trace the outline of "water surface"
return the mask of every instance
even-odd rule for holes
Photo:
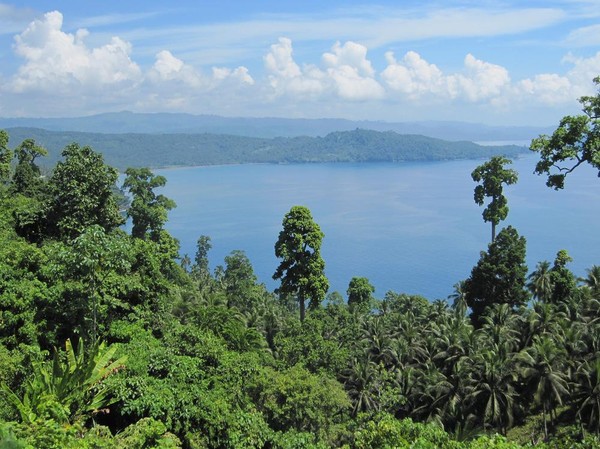
[[[279,263],[273,252],[283,217],[294,204],[307,206],[325,234],[322,250],[331,291],[336,290],[344,294],[352,276],[366,276],[376,288],[375,296],[381,297],[389,290],[423,295],[430,299],[445,298],[452,293],[454,284],[467,277],[490,240],[490,225],[481,219],[482,208],[474,204],[471,171],[484,161],[464,160],[450,162],[341,164],[253,165],[202,167],[156,170],[169,180],[162,193],[175,200],[178,207],[170,212],[167,228],[181,243],[181,252],[193,258],[197,238],[202,234],[211,236],[213,247],[209,255],[213,269],[234,249],[245,250],[260,281],[272,289],[278,285],[271,277]],[[499,226],[512,224],[528,241],[528,264],[531,272],[539,260],[552,260],[559,249],[567,249],[575,260],[570,266],[581,277],[592,264],[599,264],[600,232],[600,181],[593,170],[582,166],[567,179],[565,191],[555,191],[545,186],[545,179],[532,173],[536,158],[528,155],[512,164],[520,176],[519,184],[505,188],[510,210],[508,219]]]

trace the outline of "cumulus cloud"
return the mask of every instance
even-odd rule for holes
[[[464,97],[467,101],[474,102],[478,102],[500,96],[510,84],[510,77],[507,70],[504,67],[480,60],[476,58],[469,53],[465,58],[464,62],[465,72],[448,77],[448,83],[453,96]]]
[[[382,73],[381,76],[386,85],[393,91],[405,94],[411,99],[417,99],[423,95],[446,93],[446,82],[442,71],[434,64],[430,64],[417,53],[413,51],[409,51],[404,56],[402,61],[398,62],[392,52],[387,52],[385,55],[388,65]]]
[[[600,74],[600,51],[593,56],[587,58],[575,57],[569,54],[563,59],[564,63],[571,64],[572,68],[563,75],[550,73],[540,74],[519,81],[513,88],[514,97],[515,101],[528,102],[534,101],[542,104],[551,106],[573,102],[577,98],[586,95],[593,95],[595,91],[592,79]]]
[[[332,52],[323,54],[322,60],[327,67],[327,73],[329,77],[333,82],[337,94],[342,98],[350,100],[369,100],[382,98],[385,92],[383,88],[375,78],[375,72],[370,62],[367,58],[367,49],[365,46],[349,41],[342,46],[338,41],[332,48]]]
[[[392,91],[404,94],[411,100],[417,100],[423,97],[434,96],[449,99],[456,99],[474,103],[489,100],[502,95],[511,82],[508,72],[504,67],[480,60],[468,53],[464,60],[464,70],[460,73],[446,75],[434,64],[428,62],[417,53],[409,50],[404,56],[401,61],[397,61],[392,52],[385,53],[388,64],[381,76],[388,88]]]
[[[20,34],[15,37],[14,49],[17,55],[21,56],[25,61],[12,80],[11,87],[17,92],[32,90],[51,91],[67,91],[81,86],[96,87],[135,83],[141,80],[141,69],[130,59],[131,45],[117,37],[113,37],[109,44],[89,50],[83,41],[89,32],[81,28],[74,34],[62,32],[63,16],[59,11],[53,11],[44,15],[43,19],[34,21]]]
[[[306,65],[301,68],[293,59],[292,41],[287,38],[279,38],[278,43],[271,46],[270,51],[264,58],[266,70],[269,74],[270,85],[277,95],[308,95],[314,97],[322,95],[335,95],[346,100],[367,100],[380,98],[384,95],[384,90],[374,77],[375,73],[370,61],[366,58],[367,48],[354,42],[346,42],[343,46],[338,42],[332,47],[332,51],[323,54],[322,59],[325,68],[321,69],[314,65]]]
[[[86,29],[80,29],[73,33],[63,31],[63,16],[59,11],[52,11],[33,21],[19,34],[15,36],[13,48],[15,53],[22,58],[23,62],[14,75],[1,86],[4,96],[18,96],[47,109],[51,98],[60,99],[52,112],[59,113],[61,106],[71,114],[75,112],[73,108],[82,108],[85,112],[96,111],[103,105],[130,109],[135,105],[151,107],[164,106],[174,109],[183,109],[195,104],[208,104],[206,96],[221,98],[233,95],[240,88],[252,86],[254,81],[246,67],[240,66],[235,68],[215,67],[206,75],[165,49],[156,54],[154,64],[145,71],[132,59],[132,45],[119,37],[112,37],[105,45],[90,47],[85,43],[89,33]]]
[[[269,53],[264,57],[265,67],[268,73],[269,83],[276,95],[292,94],[293,95],[317,95],[323,92],[325,88],[324,83],[324,73],[314,66],[305,66],[302,70],[293,58],[293,54],[292,41],[288,38],[278,38],[278,43],[271,45]]]

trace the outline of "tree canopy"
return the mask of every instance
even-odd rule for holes
[[[282,224],[283,228],[275,245],[275,256],[282,259],[273,277],[275,279],[281,279],[281,285],[278,293],[283,296],[290,295],[294,296],[299,303],[301,320],[303,321],[305,316],[305,300],[310,300],[309,306],[313,308],[319,305],[324,298],[329,287],[328,281],[324,274],[325,264],[320,253],[321,245],[324,235],[318,225],[314,222],[309,209],[303,206],[293,206],[285,216]]]
[[[540,159],[535,166],[535,173],[547,175],[547,185],[557,190],[564,188],[566,177],[582,164],[589,164],[600,172],[600,91],[594,96],[583,96],[579,100],[583,107],[583,114],[563,117],[558,126],[551,136],[542,135],[532,141],[530,147],[532,151],[539,153]],[[593,82],[600,88],[600,77],[596,77]]]
[[[494,241],[496,234],[496,226],[507,217],[508,211],[507,200],[503,193],[503,184],[511,185],[517,182],[518,176],[515,170],[505,168],[505,165],[513,163],[512,161],[500,156],[494,156],[487,162],[477,167],[471,174],[472,179],[480,184],[475,187],[474,194],[474,200],[479,206],[483,205],[486,197],[490,197],[490,202],[484,210],[482,214],[485,222],[490,222],[492,226],[492,241]]]

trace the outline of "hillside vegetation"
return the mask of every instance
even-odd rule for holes
[[[361,162],[381,162],[426,161],[475,158],[486,158],[496,154],[513,157],[526,150],[521,146],[481,146],[471,142],[453,142],[416,135],[402,135],[391,131],[383,132],[357,129],[353,131],[334,132],[322,137],[259,138],[217,134],[111,134],[49,131],[40,129],[15,128],[10,130],[10,145],[16,145],[30,137],[49,151],[47,163],[52,164],[58,162],[62,148],[73,142],[91,146],[101,152],[108,163],[122,171],[129,167],[142,167],[161,168],[175,166],[189,166],[256,163]]]

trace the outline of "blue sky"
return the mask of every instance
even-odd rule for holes
[[[591,78],[600,75],[600,2],[592,0],[534,1],[313,1],[179,1],[170,3],[154,1],[26,1],[0,4],[0,116],[76,116],[123,110],[146,112],[182,112],[231,116],[324,117],[391,121],[456,120],[494,124],[555,125],[561,116],[579,112],[578,97],[596,92]]]

